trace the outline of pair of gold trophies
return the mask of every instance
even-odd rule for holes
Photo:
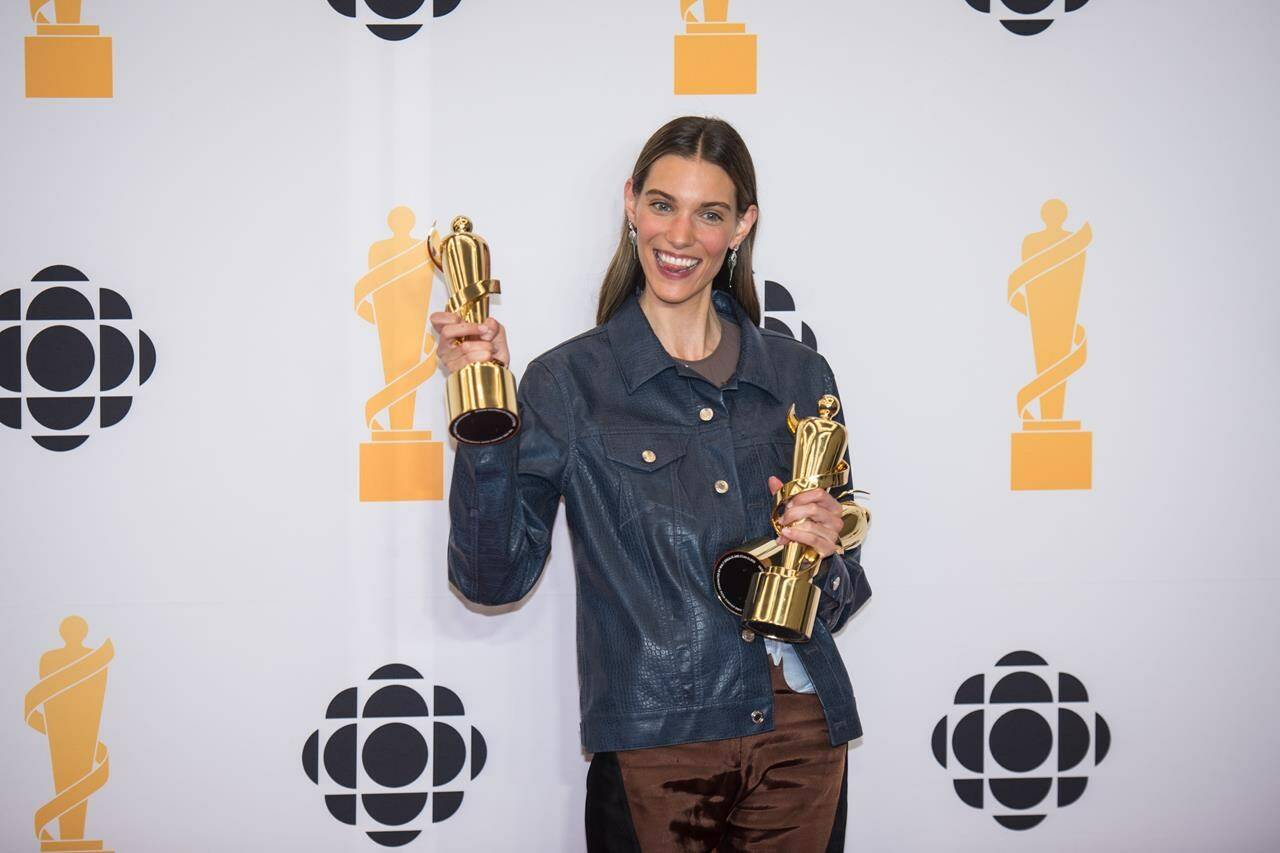
[[[797,419],[793,403],[786,421],[796,440],[793,455],[792,478],[775,494],[771,520],[776,535],[764,536],[721,554],[712,570],[715,589],[722,603],[741,620],[744,631],[787,642],[805,642],[811,638],[821,593],[814,581],[822,561],[815,549],[793,541],[782,546],[776,540],[786,503],[804,490],[847,487],[850,473],[844,457],[847,446],[847,429],[835,419],[841,405],[833,395],[824,395],[817,401],[818,415]],[[470,363],[447,377],[449,432],[462,443],[491,444],[511,438],[519,428],[515,381],[510,369],[496,360]],[[451,222],[451,233],[443,238],[433,231],[428,244],[434,264],[446,277],[450,294],[446,309],[470,323],[482,323],[489,315],[488,296],[500,292],[499,281],[490,278],[490,258],[487,243],[472,231],[471,219],[461,215]],[[860,544],[869,531],[870,511],[854,502],[854,491],[845,491],[841,497],[843,527],[839,540],[842,551]]]

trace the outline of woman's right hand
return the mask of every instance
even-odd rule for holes
[[[505,365],[511,364],[505,329],[492,315],[482,324],[463,323],[457,314],[449,312],[435,312],[429,318],[438,338],[438,359],[449,373],[455,372],[468,363],[487,361],[497,361]]]

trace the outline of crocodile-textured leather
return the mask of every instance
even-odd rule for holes
[[[812,416],[821,394],[839,394],[825,358],[789,337],[754,327],[727,293],[715,292],[712,299],[723,320],[739,323],[742,334],[738,372],[720,389],[667,355],[633,296],[607,323],[556,347],[530,363],[518,389],[521,424],[519,437],[495,446],[458,446],[450,499],[449,577],[471,601],[491,605],[518,601],[535,585],[549,553],[552,526],[563,496],[571,538],[577,585],[577,645],[583,746],[592,753],[743,736],[770,730],[774,725],[769,664],[764,642],[743,640],[737,619],[720,604],[712,588],[711,567],[721,551],[771,531],[768,475],[788,479],[794,440],[786,425],[786,411],[794,401],[799,417]],[[820,580],[824,592],[812,641],[795,646],[821,700],[833,746],[862,735],[854,695],[832,635],[871,594],[855,549],[829,559]]]

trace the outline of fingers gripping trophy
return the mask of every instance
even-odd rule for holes
[[[741,617],[743,628],[772,639],[788,642],[807,642],[811,637],[822,590],[813,581],[821,566],[821,557],[811,546],[793,541],[781,545],[774,536],[783,532],[780,521],[788,501],[806,490],[839,488],[848,484],[850,472],[844,457],[847,446],[847,429],[834,418],[841,407],[837,398],[826,394],[818,400],[818,416],[797,420],[793,404],[786,421],[796,440],[793,455],[792,478],[775,493],[771,521],[775,534],[757,539],[722,554],[714,567],[714,582],[719,599],[732,612]],[[853,500],[853,492],[846,492],[840,497],[843,525],[839,538],[839,553],[862,543],[869,529],[871,513]]]
[[[446,385],[450,433],[460,442],[480,445],[501,442],[515,434],[519,427],[515,378],[502,359],[492,357],[477,361],[471,361],[451,370]],[[447,279],[450,294],[445,310],[457,316],[461,323],[483,327],[489,318],[488,301],[491,294],[501,293],[499,280],[490,278],[490,258],[488,246],[484,239],[473,233],[472,221],[467,216],[456,216],[451,223],[451,232],[443,238],[433,229],[429,242],[430,253],[434,265]],[[451,347],[461,348],[466,345],[466,338],[449,335]],[[450,354],[442,353],[448,364]]]

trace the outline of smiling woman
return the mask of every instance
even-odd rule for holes
[[[676,281],[685,284],[675,293],[700,293],[710,281],[714,288],[729,291],[755,325],[760,323],[760,310],[752,276],[752,248],[758,228],[757,191],[754,164],[743,140],[728,123],[711,118],[681,117],[660,128],[643,147],[624,189],[626,215],[622,225],[620,239],[601,288],[596,323],[604,324],[637,288],[643,287],[646,281]],[[669,254],[665,266],[660,263],[657,252]]]
[[[772,449],[793,442],[786,426],[793,403],[808,414],[820,396],[838,393],[831,370],[819,353],[788,337],[761,329],[750,256],[759,216],[754,167],[741,136],[718,118],[683,117],[666,124],[647,142],[622,189],[623,225],[616,250],[600,291],[597,327],[532,360],[519,386],[519,438],[496,445],[458,445],[450,499],[449,576],[462,595],[485,605],[517,601],[532,589],[545,564],[561,498],[573,539],[578,601],[578,663],[583,747],[593,755],[587,779],[586,832],[589,851],[684,850],[821,851],[843,848],[846,744],[861,734],[853,692],[832,636],[870,594],[854,547],[840,554],[841,507],[828,492],[815,488],[792,497],[781,517],[780,541],[806,544],[824,558],[818,619],[811,640],[793,646],[757,637],[717,600],[711,579],[715,558],[727,548],[771,533],[769,494],[781,488],[786,454]],[[478,326],[441,312],[432,316],[446,370],[491,358],[510,363],[506,330],[491,317]]]

